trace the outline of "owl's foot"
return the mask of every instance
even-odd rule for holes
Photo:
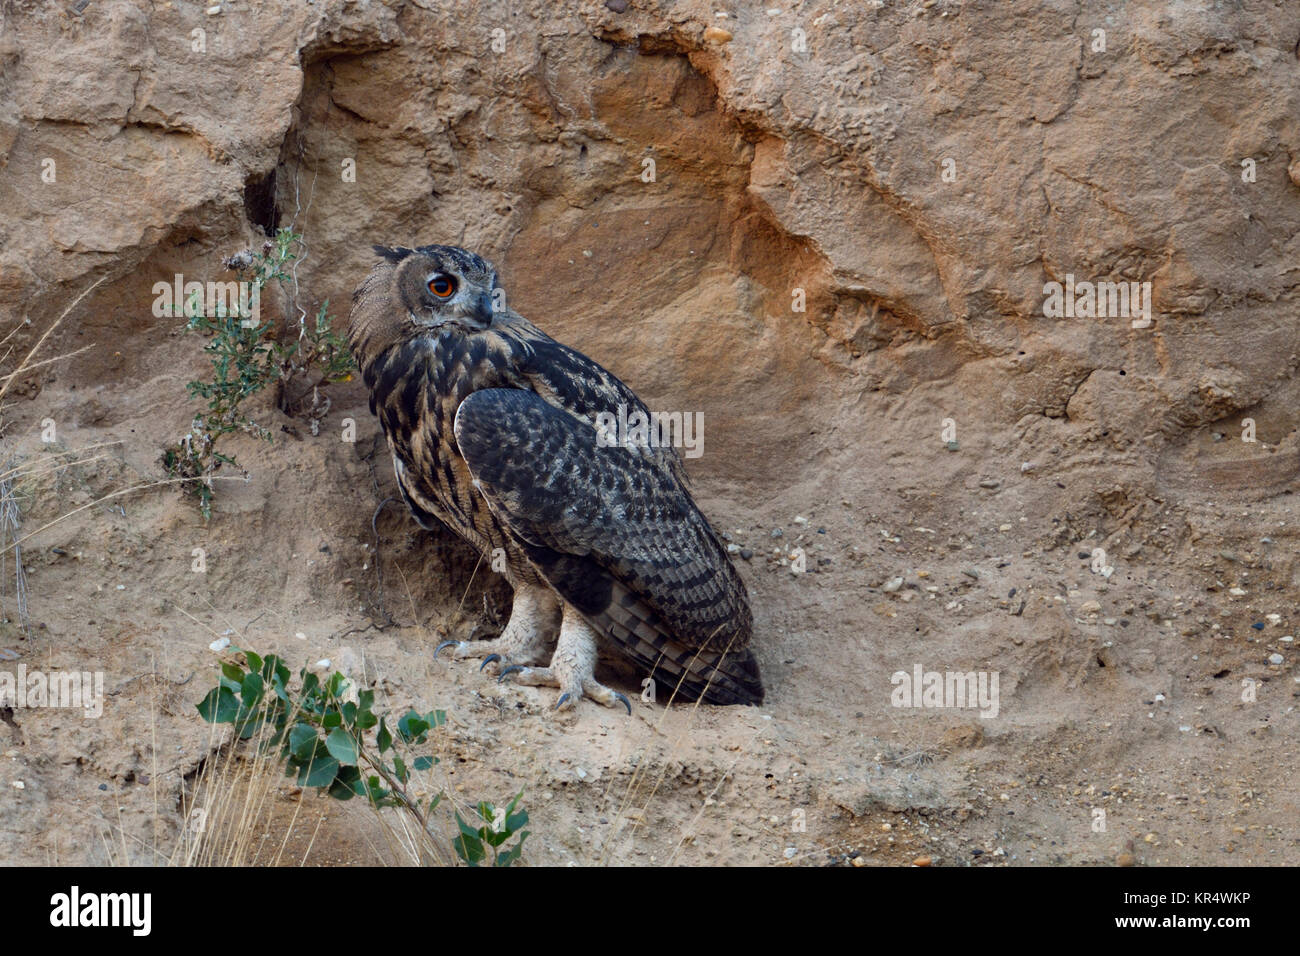
[[[545,660],[550,636],[554,635],[560,614],[558,598],[548,589],[522,584],[516,588],[510,617],[499,638],[486,641],[444,641],[435,649],[434,658],[445,648],[454,648],[451,659],[484,658],[480,671],[494,665],[498,662],[536,664]]]
[[[537,686],[558,687],[562,692],[555,706],[556,710],[573,708],[584,696],[606,706],[614,706],[621,703],[631,715],[631,706],[627,697],[597,682],[593,676],[597,653],[595,632],[577,612],[565,605],[562,625],[556,650],[549,667],[534,667],[514,665],[503,669],[498,679],[503,680],[512,674],[516,683]]]

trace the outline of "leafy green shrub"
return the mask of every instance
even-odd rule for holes
[[[285,773],[305,788],[314,788],[340,801],[362,796],[375,808],[396,807],[412,815],[424,833],[431,833],[432,815],[443,799],[441,792],[425,800],[411,792],[412,771],[429,771],[438,761],[438,757],[413,751],[430,743],[430,734],[446,723],[446,712],[437,709],[421,715],[412,708],[394,722],[386,715],[375,715],[373,690],[356,691],[344,674],[334,671],[323,678],[305,668],[299,671],[299,687],[290,689],[290,669],[275,654],[263,658],[250,650],[229,649],[244,659],[222,661],[220,681],[196,708],[208,723],[231,724],[240,740],[259,736],[266,751],[277,750],[285,765]],[[502,810],[482,801],[475,810],[485,825],[474,828],[455,812],[459,832],[451,845],[460,859],[472,867],[484,862],[490,849],[494,866],[508,866],[518,861],[528,832],[521,829],[529,822],[527,812],[519,808],[522,791]],[[502,849],[516,835],[518,840],[513,847]]]
[[[321,386],[350,379],[354,365],[345,340],[333,331],[326,299],[312,319],[296,305],[296,281],[289,268],[298,259],[303,237],[283,228],[256,253],[240,252],[222,263],[252,285],[252,296],[260,303],[263,290],[273,282],[283,290],[289,313],[300,312],[284,338],[276,339],[274,321],[254,319],[223,302],[214,303],[210,315],[197,292],[183,306],[188,329],[210,336],[204,348],[213,370],[210,381],[193,380],[186,385],[190,395],[205,400],[207,409],[194,416],[189,433],[164,451],[161,463],[169,476],[184,479],[182,489],[198,497],[205,520],[210,518],[213,493],[211,476],[224,465],[239,467],[233,457],[217,449],[220,438],[240,431],[271,442],[272,430],[254,421],[244,410],[244,402],[270,385],[276,385],[276,404],[285,413],[307,415],[314,435],[330,403],[318,393]],[[312,398],[309,406],[303,398],[309,392]]]

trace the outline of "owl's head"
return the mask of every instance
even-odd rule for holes
[[[398,302],[412,323],[424,330],[450,326],[467,333],[481,331],[491,326],[494,308],[503,304],[503,295],[500,291],[494,266],[479,256],[456,246],[430,245],[412,249],[375,246],[375,251],[394,266],[392,281]]]
[[[374,246],[375,252],[383,258],[354,292],[349,325],[349,343],[362,371],[392,347],[432,331],[471,336],[503,321],[503,314],[510,316],[493,266],[478,255],[454,246],[431,245],[414,248]]]

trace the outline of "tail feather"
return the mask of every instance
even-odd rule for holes
[[[602,612],[589,616],[590,623],[601,633],[620,646],[624,653],[646,668],[648,674],[663,690],[662,695],[723,705],[740,704],[758,705],[763,701],[764,691],[757,662],[750,647],[731,648],[720,652],[692,648],[675,641],[650,608],[624,587],[616,583],[612,600]]]

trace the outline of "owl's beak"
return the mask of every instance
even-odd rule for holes
[[[474,298],[470,311],[471,318],[480,323],[485,327],[491,324],[494,312],[491,294],[481,293]]]

